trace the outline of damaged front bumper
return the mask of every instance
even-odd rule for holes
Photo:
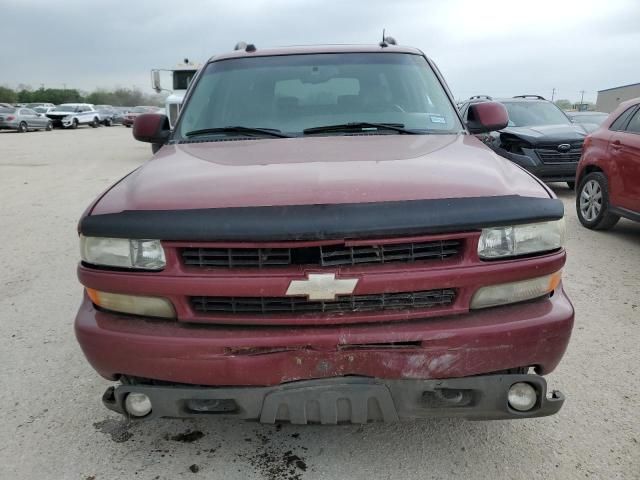
[[[265,423],[289,422],[293,424],[323,424],[387,422],[420,418],[457,417],[473,420],[517,419],[549,416],[559,411],[565,398],[558,390],[547,394],[547,384],[543,377],[531,374],[516,375],[490,375],[440,380],[389,380],[360,377],[339,377],[302,381],[270,387],[200,387],[180,385],[146,385],[126,384],[108,388],[103,397],[104,406],[127,416],[126,397],[132,393],[145,394],[151,402],[151,411],[143,417],[130,417],[135,419],[200,417],[208,415],[228,416]],[[535,400],[530,410],[522,411],[512,408],[509,401],[509,389],[520,381],[529,385],[535,390]]]

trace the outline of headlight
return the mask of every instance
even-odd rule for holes
[[[162,270],[166,264],[164,251],[159,240],[150,240],[128,239],[97,237],[90,237],[80,236],[81,259],[86,263],[94,265],[147,270]]]
[[[550,251],[561,248],[565,241],[565,224],[564,218],[560,220],[520,225],[497,227],[483,229],[478,246],[478,254],[481,259],[492,259],[519,256]]]
[[[175,318],[176,314],[172,304],[167,298],[110,293],[87,288],[87,293],[89,297],[94,304],[107,310],[136,315],[164,318]]]
[[[473,296],[470,305],[470,309],[476,309],[508,304],[529,300],[541,297],[548,294],[557,288],[561,279],[561,272],[559,271],[552,274],[525,280],[483,287],[477,290]]]

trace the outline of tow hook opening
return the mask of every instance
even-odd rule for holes
[[[239,408],[236,402],[232,399],[191,399],[186,401],[185,407],[188,412],[196,414],[229,414],[238,413]]]
[[[422,395],[422,402],[426,408],[458,407],[465,407],[473,404],[474,394],[473,390],[463,389],[439,388],[432,391],[424,391]]]

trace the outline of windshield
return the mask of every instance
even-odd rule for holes
[[[0,107],[0,113],[15,113],[16,109],[14,108],[4,107]]]
[[[149,109],[145,107],[135,107],[131,109],[128,111],[131,113],[145,113],[149,111]]]
[[[178,70],[173,72],[173,90],[186,90],[188,87],[192,79],[195,75],[197,71],[195,70]]]
[[[600,125],[608,118],[608,114],[597,114],[595,115],[574,115],[572,118],[572,122],[580,124],[591,124]]]
[[[54,108],[53,111],[60,112],[64,112],[75,111],[78,107],[74,105],[67,104],[63,104]]]
[[[393,53],[343,53],[339,54],[313,54],[229,59],[208,64],[182,114],[176,136],[185,138],[187,133],[200,130],[237,126],[278,130],[292,135],[302,135],[305,129],[322,126],[364,122],[393,124],[422,133],[455,133],[462,130],[462,126],[442,86],[424,58],[417,55]]]
[[[509,119],[509,126],[516,127],[538,126],[549,125],[570,124],[568,117],[557,107],[553,104],[548,102],[528,101],[520,102],[502,102],[508,111]]]

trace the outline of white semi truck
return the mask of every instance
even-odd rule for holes
[[[168,91],[172,93],[167,97],[165,102],[166,112],[172,129],[175,124],[186,92],[191,81],[200,67],[200,65],[192,62],[185,58],[183,62],[178,64],[176,67],[169,69],[155,69],[151,70],[152,86],[155,91],[159,93],[163,91]],[[171,72],[172,82],[172,89],[163,88],[161,84],[161,72]]]

